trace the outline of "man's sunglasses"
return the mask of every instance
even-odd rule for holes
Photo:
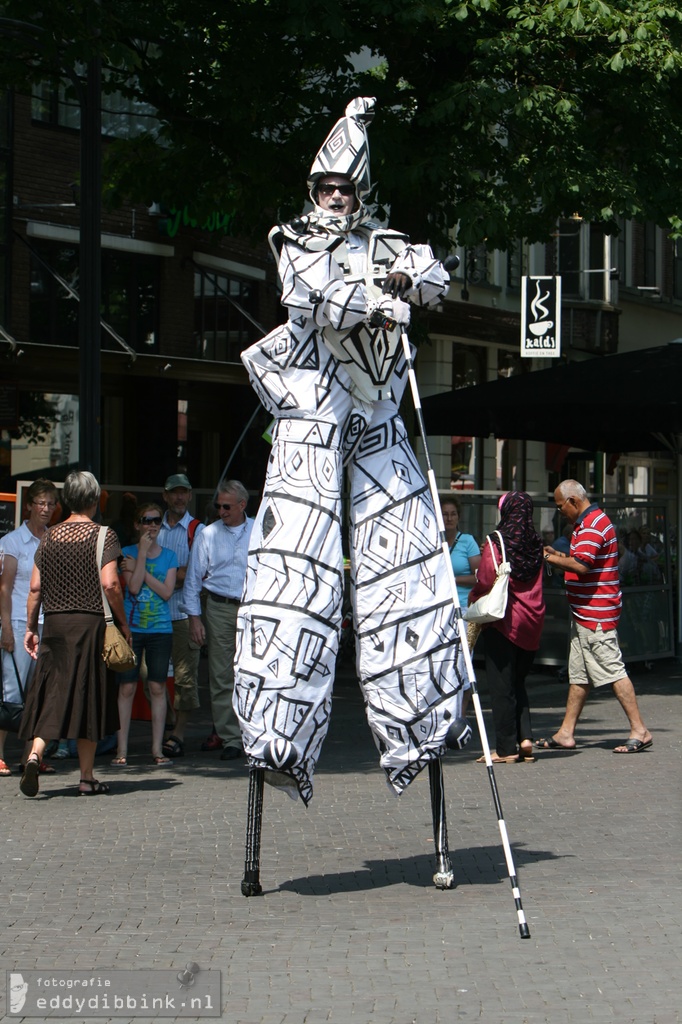
[[[162,516],[156,516],[154,517],[142,517],[137,520],[138,524],[143,525],[161,525],[162,521]]]
[[[350,196],[355,194],[355,186],[351,184],[322,183],[317,186],[318,193],[325,195],[330,196],[337,191],[344,196]]]
[[[216,502],[214,505],[215,509],[219,511],[222,510],[230,511],[235,506],[230,504],[224,504]]]

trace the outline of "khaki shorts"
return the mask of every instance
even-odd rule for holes
[[[569,680],[570,684],[587,685],[591,683],[596,688],[611,684],[627,676],[619,644],[616,630],[603,631],[600,624],[594,632],[572,620],[571,625],[569,662],[568,666]]]
[[[179,711],[191,711],[200,707],[198,688],[198,678],[200,654],[200,647],[190,640],[188,619],[173,621],[173,645],[172,652],[174,675],[174,710]]]

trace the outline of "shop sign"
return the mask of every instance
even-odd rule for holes
[[[523,276],[521,282],[521,356],[531,358],[558,358],[561,354],[561,276]]]

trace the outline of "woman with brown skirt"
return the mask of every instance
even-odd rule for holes
[[[118,729],[117,686],[109,680],[102,656],[105,626],[101,589],[106,593],[114,618],[128,642],[132,641],[125,617],[117,564],[122,552],[114,530],[107,530],[101,567],[97,563],[98,526],[93,520],[99,505],[100,487],[92,473],[75,471],[67,476],[61,498],[71,513],[67,520],[49,529],[36,552],[27,608],[27,628],[23,646],[37,662],[33,684],[29,691],[19,733],[21,738],[33,740],[20,785],[21,792],[28,797],[37,796],[39,766],[48,739],[76,738],[80,769],[79,791],[83,796],[108,793],[110,787],[94,778],[93,770],[97,741]],[[44,617],[42,640],[37,631],[38,613],[42,602]]]

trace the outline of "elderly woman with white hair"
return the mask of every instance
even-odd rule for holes
[[[47,740],[63,737],[76,738],[80,769],[79,792],[83,795],[107,794],[109,787],[93,777],[94,759],[98,740],[118,729],[117,688],[108,684],[107,671],[102,655],[105,627],[102,594],[103,589],[119,628],[130,643],[131,633],[126,622],[117,564],[122,552],[115,532],[108,527],[100,566],[97,559],[99,526],[92,520],[99,506],[100,486],[92,473],[75,471],[67,475],[61,498],[70,511],[69,518],[47,531],[36,551],[27,607],[27,627],[23,646],[38,663],[20,727],[20,738],[33,741],[20,784],[21,793],[29,797],[37,796],[39,767]],[[42,638],[38,634],[38,613],[42,603],[44,615]]]

